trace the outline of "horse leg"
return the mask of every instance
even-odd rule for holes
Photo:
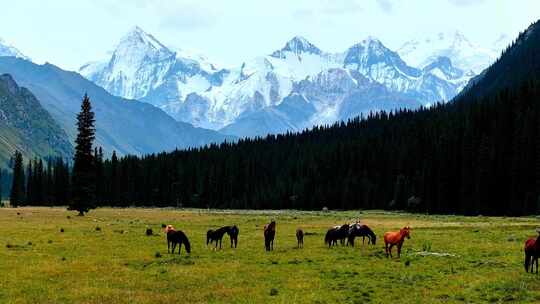
[[[179,247],[178,253],[180,256],[181,253],[182,243],[179,243],[178,247]]]
[[[176,248],[176,244],[174,241],[172,244],[172,252],[171,252],[173,255]]]
[[[168,240],[167,243],[168,253],[170,253],[170,243]]]
[[[398,259],[399,257],[400,259],[401,247],[402,247],[402,243],[399,243],[397,246]]]
[[[393,258],[392,253],[392,249],[394,245],[395,244],[390,244],[389,248],[389,252],[390,258]]]

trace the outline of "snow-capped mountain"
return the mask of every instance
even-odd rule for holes
[[[0,39],[0,56],[5,56],[16,57],[21,58],[26,60],[30,60],[30,58],[29,58],[23,54],[16,48],[12,46],[5,41],[1,38]]]
[[[144,101],[160,107],[177,120],[239,136],[248,136],[302,129],[318,124],[330,123],[374,110],[417,107],[439,101],[447,101],[457,94],[474,74],[470,69],[456,68],[451,57],[445,56],[433,57],[423,66],[409,64],[401,58],[399,53],[388,49],[376,38],[368,38],[340,53],[328,53],[320,49],[303,37],[295,36],[281,48],[265,56],[258,57],[231,68],[221,68],[202,57],[169,48],[136,26],[122,39],[109,59],[84,65],[80,70],[81,74],[115,95]]]
[[[467,72],[471,71],[478,74],[496,60],[502,49],[508,42],[508,36],[503,35],[494,43],[493,48],[485,48],[473,43],[460,32],[457,31],[452,33],[441,33],[421,39],[410,40],[403,44],[397,51],[400,56],[409,64],[419,68],[423,68],[439,58],[440,57],[445,57],[449,58],[454,66],[462,70]]]

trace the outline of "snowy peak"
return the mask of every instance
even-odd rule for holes
[[[147,57],[150,59],[156,59],[173,56],[174,52],[170,50],[151,35],[145,32],[140,27],[136,26],[122,37],[114,52],[115,57],[119,56],[138,57]]]
[[[395,69],[397,73],[403,73],[415,77],[419,76],[419,71],[407,65],[400,57],[397,53],[392,51],[382,44],[379,40],[369,36],[368,38],[352,46],[346,51],[343,64],[344,67],[360,71],[364,74],[371,74],[376,69],[380,70],[382,68],[391,68]],[[373,77],[376,79],[381,75],[377,72],[380,75]]]
[[[493,62],[501,51],[500,45],[493,45],[491,49],[482,47],[471,42],[465,35],[458,31],[447,33],[440,33],[421,39],[414,39],[405,43],[398,50],[399,55],[407,62],[415,67],[422,68],[434,61],[436,58],[441,56],[450,58],[454,66],[466,71],[471,70],[478,74]]]
[[[5,56],[21,58],[30,61],[30,58],[29,58],[23,54],[16,48],[10,45],[1,38],[0,39],[0,56]]]
[[[319,55],[321,55],[322,51],[303,37],[299,36],[295,36],[285,44],[283,48],[272,53],[271,56],[277,58],[284,58],[286,53],[288,52],[292,53],[296,55],[300,55],[304,53]]]

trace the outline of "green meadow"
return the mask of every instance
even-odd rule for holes
[[[523,244],[527,238],[536,234],[535,229],[540,223],[537,218],[438,216],[377,211],[315,212],[289,211],[234,211],[155,209],[97,209],[82,217],[61,208],[0,208],[0,303],[349,303],[479,303],[527,303],[540,302],[540,275],[525,274],[523,263]],[[355,248],[338,246],[330,249],[323,244],[324,234],[329,227],[358,219],[371,227],[378,236],[376,245],[367,245],[357,240]],[[394,230],[406,225],[412,226],[411,239],[405,240],[401,258],[387,259],[384,253],[382,236],[385,231]],[[165,235],[161,229],[161,224],[171,224],[186,233],[192,245],[192,254],[168,255]],[[206,230],[232,224],[236,224],[240,229],[238,249],[231,249],[228,236],[224,235],[222,251],[206,246]],[[278,223],[273,252],[265,252],[262,229],[272,218]],[[300,226],[305,232],[304,249],[296,249],[295,231]],[[154,236],[145,236],[146,227],[152,228]]]

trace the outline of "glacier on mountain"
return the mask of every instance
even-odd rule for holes
[[[369,37],[341,53],[326,53],[301,36],[294,37],[281,48],[265,56],[258,57],[231,68],[223,68],[210,62],[205,58],[180,49],[170,49],[140,28],[136,27],[122,38],[109,59],[87,64],[80,68],[80,73],[113,94],[150,103],[161,108],[177,120],[190,123],[198,127],[219,130],[223,133],[240,136],[253,136],[299,130],[322,124],[326,124],[379,110],[391,110],[399,108],[413,108],[441,101],[448,101],[460,91],[482,66],[487,66],[492,57],[486,57],[483,49],[475,53],[475,47],[463,36],[457,34],[451,39],[441,36],[433,43],[424,41],[409,42],[396,52],[389,49],[375,38]],[[435,52],[420,51],[425,43],[438,46],[432,48]],[[449,39],[454,49],[449,51],[446,46]],[[467,47],[461,51],[455,49],[462,46]]]

